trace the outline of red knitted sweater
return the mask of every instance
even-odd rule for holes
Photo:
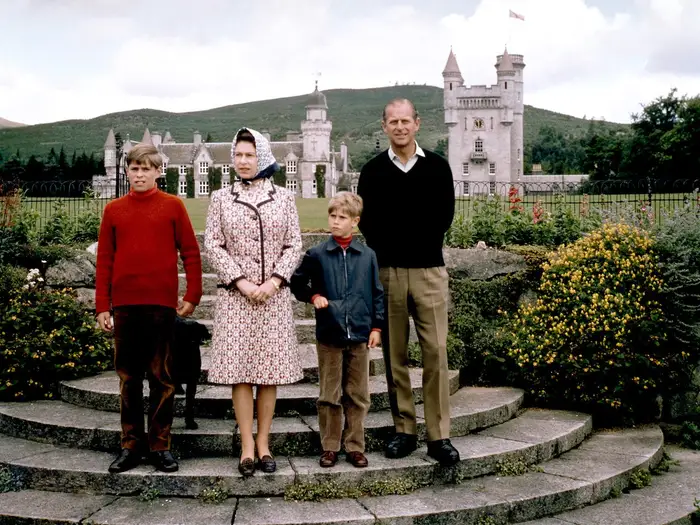
[[[144,193],[133,192],[111,202],[105,207],[98,240],[96,284],[96,313],[108,311],[113,307],[129,305],[158,305],[176,308],[178,300],[178,250],[183,261],[187,283],[187,291],[183,300],[197,305],[202,295],[202,269],[200,251],[190,220],[184,205],[179,198],[162,192],[155,188]]]

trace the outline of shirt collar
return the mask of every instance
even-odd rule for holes
[[[421,147],[418,145],[417,141],[414,141],[416,148],[416,150],[414,154],[411,158],[415,157],[416,156],[420,156],[425,157],[425,154]],[[390,145],[388,150],[388,154],[391,160],[393,161],[399,158],[397,154],[395,153]]]

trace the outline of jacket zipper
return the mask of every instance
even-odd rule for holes
[[[348,313],[347,299],[348,297],[348,289],[349,285],[348,280],[348,270],[347,265],[346,250],[343,248],[344,269],[345,277],[345,315],[346,331],[348,339],[350,339],[350,335]]]

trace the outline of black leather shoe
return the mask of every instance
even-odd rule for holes
[[[417,436],[415,435],[403,433],[397,433],[387,445],[385,452],[386,457],[394,459],[406,457],[412,453],[417,447]]]
[[[141,453],[137,451],[125,448],[121,450],[120,454],[111,464],[107,470],[111,473],[121,473],[137,467],[141,462]]]
[[[255,472],[255,461],[251,458],[240,458],[239,461],[238,469],[242,476],[245,478],[253,476]]]
[[[268,455],[265,455],[258,459],[258,467],[262,472],[267,473],[274,473],[276,470],[276,462],[272,456]]]
[[[428,453],[429,456],[435,459],[443,466],[448,467],[457,464],[460,460],[459,452],[454,448],[449,439],[443,439],[441,440],[431,441],[427,443]]]
[[[158,470],[162,472],[175,472],[179,469],[179,465],[169,450],[162,451],[151,452],[151,464]]]

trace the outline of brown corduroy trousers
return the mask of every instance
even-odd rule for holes
[[[338,452],[341,446],[341,437],[346,452],[365,452],[364,422],[370,406],[369,387],[369,351],[366,343],[348,345],[343,347],[333,346],[317,343],[319,370],[320,393],[317,403],[322,450]],[[343,427],[343,415],[346,422]]]
[[[171,376],[171,350],[176,312],[173,308],[154,305],[134,305],[114,308],[115,368],[120,380],[121,448],[138,449],[145,444],[143,393],[143,381],[145,376],[149,381],[149,400],[147,441],[150,451],[170,450],[170,434],[173,417],[174,393],[175,389]]]

